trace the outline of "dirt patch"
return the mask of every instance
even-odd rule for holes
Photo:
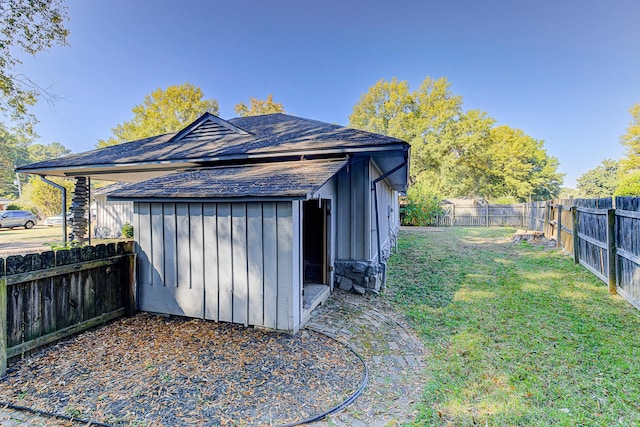
[[[278,425],[302,420],[326,411],[346,398],[358,388],[365,370],[356,356],[342,345],[318,332],[302,331],[295,336],[228,324],[193,319],[169,318],[147,314],[140,314],[132,318],[120,320],[39,352],[12,367],[7,378],[0,383],[0,400],[49,412],[118,425],[203,425],[241,425],[245,426]]]
[[[526,230],[519,230],[511,237],[510,241],[515,244],[526,242],[530,244],[538,246],[542,246],[547,249],[555,249],[557,245],[555,240],[547,239],[542,232]]]

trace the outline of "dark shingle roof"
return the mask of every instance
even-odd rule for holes
[[[110,194],[109,198],[123,199],[206,198],[258,198],[262,197],[279,198],[303,198],[312,195],[347,164],[347,159],[328,161],[302,161],[254,164],[250,165],[203,168],[192,171],[178,172],[135,184],[129,184]]]
[[[207,113],[182,131],[148,138],[99,149],[71,155],[18,168],[19,171],[35,172],[39,169],[75,168],[88,166],[137,164],[188,161],[197,163],[213,160],[248,157],[254,155],[272,155],[298,153],[320,150],[335,150],[347,152],[358,148],[406,145],[404,141],[386,136],[303,118],[282,114],[273,114],[260,116],[237,118],[226,121]]]

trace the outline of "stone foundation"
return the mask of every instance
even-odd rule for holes
[[[380,289],[382,270],[381,266],[377,262],[350,260],[336,260],[334,264],[335,279],[337,284],[340,289],[348,291],[352,290],[363,295],[368,290],[378,292]]]
[[[376,261],[348,260],[336,260],[334,263],[334,269],[335,281],[340,290],[353,291],[364,295],[367,291],[376,293],[380,292],[384,277],[384,266]],[[395,229],[390,235],[386,245],[381,248],[381,255],[382,261],[385,265],[397,240],[397,233],[398,229]]]

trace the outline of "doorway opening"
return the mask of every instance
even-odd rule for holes
[[[326,299],[330,292],[330,225],[330,200],[324,199],[315,199],[303,202],[303,298],[303,308],[310,311]]]

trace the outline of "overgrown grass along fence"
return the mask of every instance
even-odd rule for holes
[[[582,265],[607,284],[611,293],[618,293],[640,310],[640,197],[617,197],[596,199],[559,199],[548,201],[507,205],[445,205],[445,215],[436,219],[432,225],[447,226],[484,226],[507,225],[544,233],[545,237],[555,239],[558,247],[563,249],[574,257],[575,262]]]
[[[5,259],[0,258],[0,376],[6,372],[7,361],[38,348],[134,311],[135,259],[133,242],[120,242],[58,251],[51,251],[35,254],[10,256]]]

